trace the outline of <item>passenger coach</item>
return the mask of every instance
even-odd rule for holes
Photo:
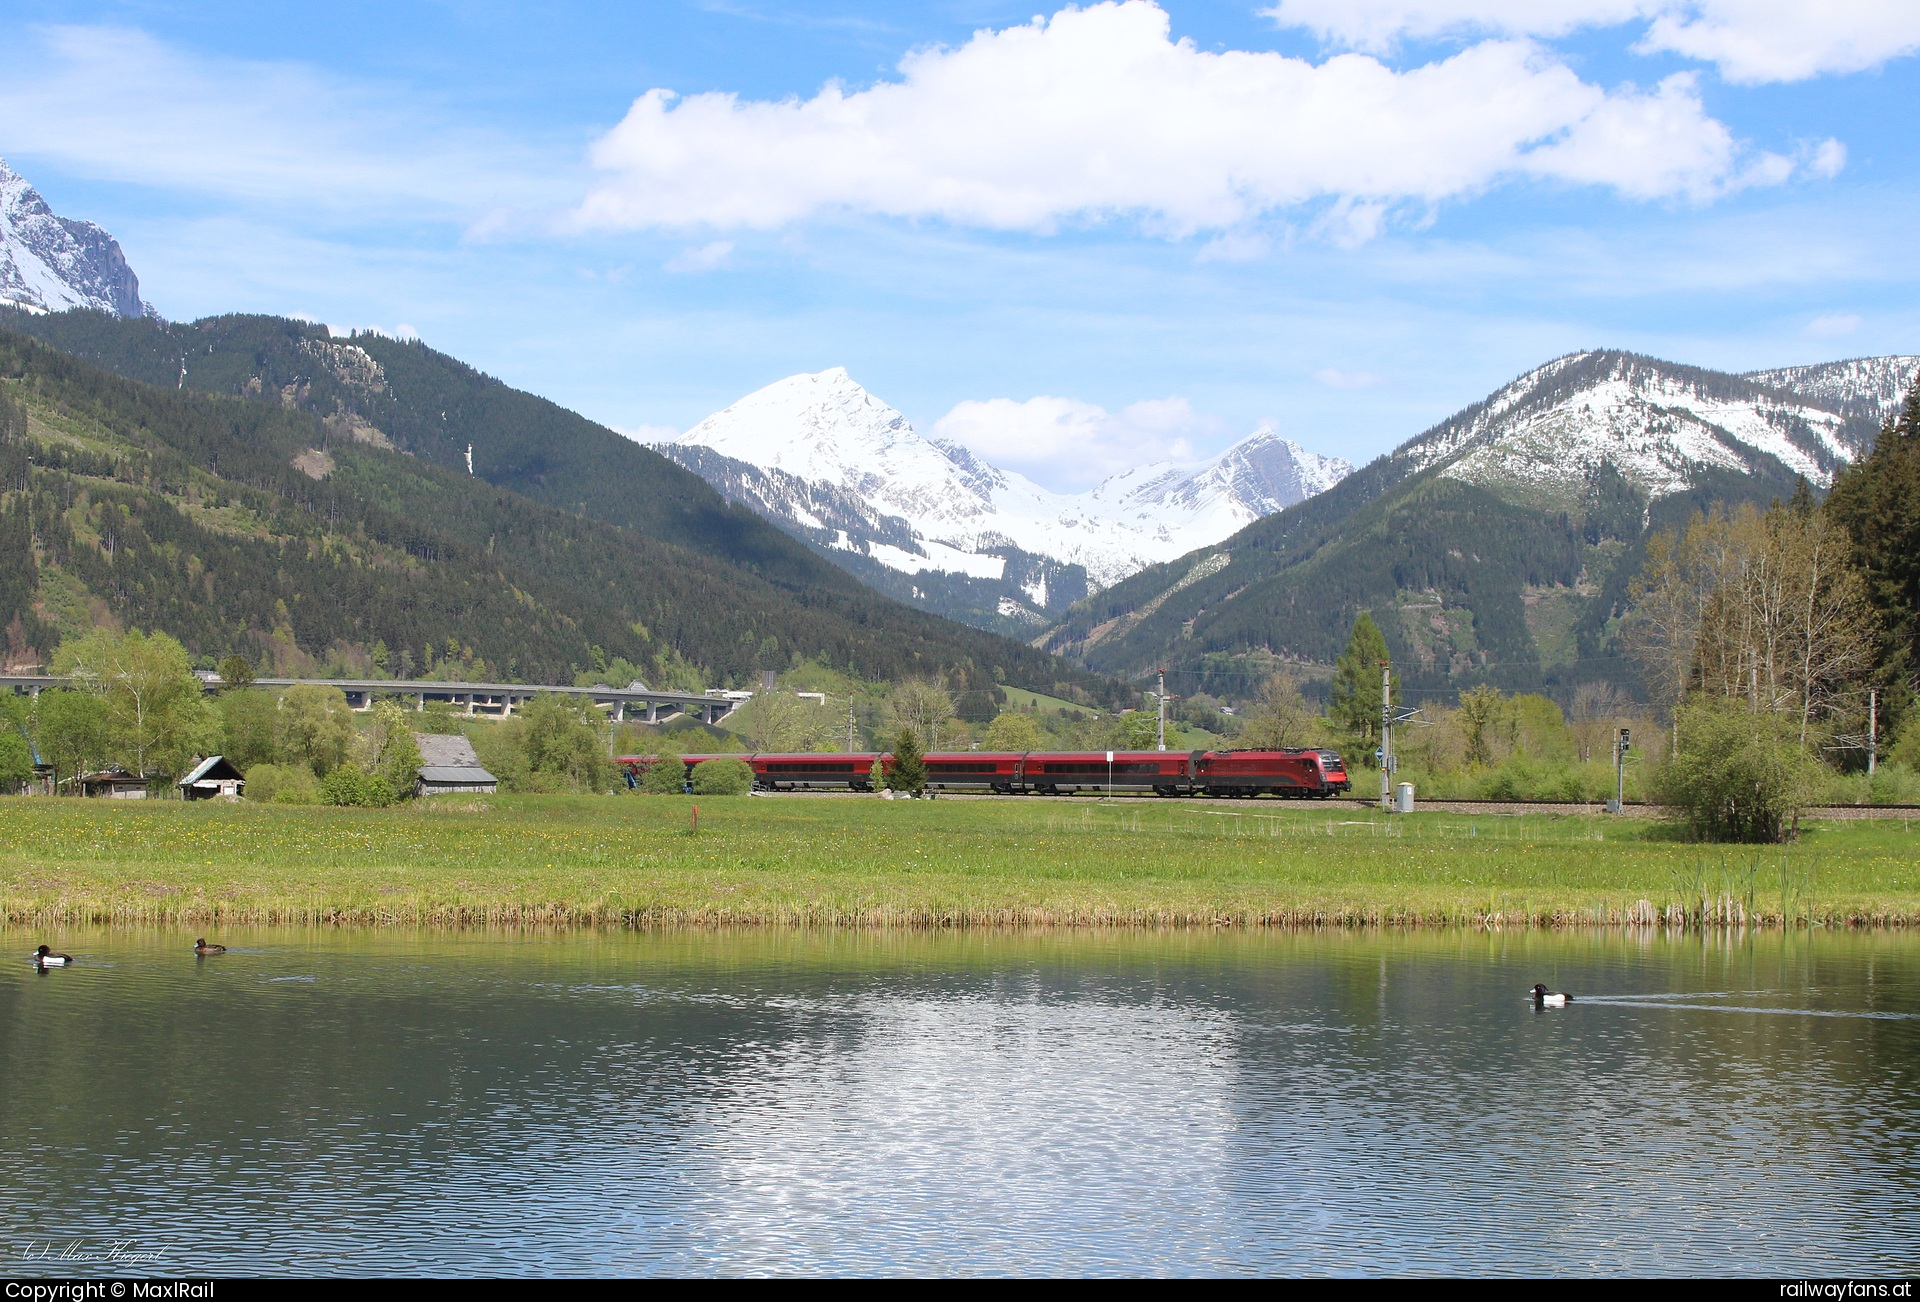
[[[1238,797],[1326,798],[1352,789],[1340,755],[1328,749],[1302,749],[1169,752],[933,752],[924,757],[927,786],[932,791],[1053,795],[1107,791],[1168,796],[1200,795]],[[626,756],[616,761],[635,779],[655,763],[682,763],[689,781],[695,766],[711,758],[739,758],[751,765],[757,790],[831,790],[868,792],[883,787],[893,756],[882,753],[814,754],[691,755],[679,757]]]

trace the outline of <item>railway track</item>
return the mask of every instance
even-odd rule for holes
[[[937,799],[967,801],[1082,802],[1095,801],[1149,805],[1202,805],[1233,809],[1256,807],[1265,815],[1293,811],[1307,816],[1333,809],[1379,811],[1378,798],[1281,799],[1264,797],[1255,801],[1239,798],[1195,796],[1168,798],[1130,793],[1102,794],[1089,792],[1073,795],[966,793],[939,793]],[[1458,799],[1454,800],[1419,800],[1415,808],[1420,812],[1514,816],[1530,814],[1599,815],[1606,813],[1605,802]],[[1816,806],[1802,811],[1802,818],[1813,820],[1896,820],[1920,822],[1920,803],[1872,806]],[[878,794],[841,791],[756,791],[755,795],[783,798],[876,799]],[[1632,818],[1663,817],[1665,807],[1629,801],[1623,815]]]

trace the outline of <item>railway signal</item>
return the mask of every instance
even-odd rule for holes
[[[1619,728],[1615,741],[1614,754],[1616,769],[1616,797],[1608,804],[1608,812],[1616,814],[1622,813],[1624,808],[1624,769],[1625,759],[1630,747],[1630,728],[1624,727]]]

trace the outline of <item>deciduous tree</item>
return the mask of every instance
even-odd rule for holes
[[[276,759],[276,729],[279,711],[279,698],[268,692],[252,689],[223,691],[215,706],[221,729],[221,753],[244,773],[257,765],[271,763]]]
[[[107,711],[110,754],[130,771],[143,775],[181,773],[192,755],[210,750],[217,739],[216,724],[182,644],[164,633],[144,634],[137,629],[120,636],[107,629],[96,629],[82,637],[62,644],[54,656],[53,669],[82,689],[104,701]]]
[[[411,714],[394,701],[381,701],[373,707],[371,724],[363,738],[369,760],[368,769],[385,780],[396,794],[403,798],[411,797],[418,779],[422,756],[413,732]]]
[[[749,749],[755,752],[792,752],[810,749],[817,733],[826,722],[825,711],[813,702],[802,699],[793,693],[776,689],[760,691],[739,707],[727,721],[730,727],[744,738]]]
[[[606,716],[587,699],[542,694],[530,702],[519,724],[528,767],[541,786],[578,791],[607,790],[612,786],[612,766],[607,754],[609,732]]]
[[[1018,711],[1008,710],[997,715],[988,726],[982,744],[984,749],[1003,752],[1025,752],[1039,750],[1047,746],[1045,734],[1031,715]]]
[[[56,689],[41,692],[35,701],[33,724],[34,737],[44,761],[53,765],[58,779],[71,781],[70,792],[75,795],[81,794],[78,780],[84,772],[105,762],[109,740],[109,720],[106,702],[100,697],[78,690]]]
[[[283,761],[305,763],[317,777],[323,777],[344,762],[355,734],[351,711],[340,688],[318,684],[296,684],[283,694],[278,715],[277,748]]]
[[[1829,713],[1865,679],[1873,663],[1876,622],[1861,575],[1853,565],[1847,537],[1820,510],[1788,504],[1762,513],[1750,506],[1695,517],[1682,538],[1658,537],[1650,547],[1646,565],[1630,590],[1636,604],[1628,622],[1629,645],[1659,697],[1671,705],[1690,690],[1745,700],[1750,711],[1791,716],[1804,745],[1816,720]]]
[[[897,725],[913,730],[920,745],[926,752],[939,749],[944,730],[948,728],[955,715],[953,698],[943,685],[929,678],[911,677],[895,685],[892,694],[892,712]]]
[[[1289,672],[1279,671],[1267,677],[1245,719],[1245,728],[1239,741],[1245,746],[1268,749],[1295,748],[1314,744],[1323,725],[1316,713],[1307,705],[1301,693],[1297,678]],[[1374,697],[1378,698],[1378,681],[1374,685]]]

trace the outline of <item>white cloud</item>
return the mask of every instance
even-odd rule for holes
[[[1023,402],[1005,398],[961,401],[933,426],[932,436],[961,444],[995,464],[1020,472],[1050,486],[1063,489],[1090,487],[1113,474],[1147,462],[1194,459],[1196,441],[1216,441],[1227,431],[1223,422],[1195,411],[1184,397],[1139,401],[1114,414],[1095,404],[1068,398],[1041,396]]]
[[[1716,64],[1727,80],[1745,83],[1802,80],[1816,75],[1859,72],[1920,49],[1920,7],[1911,0],[1282,0],[1264,13],[1286,26],[1306,28],[1328,42],[1355,49],[1385,51],[1404,38],[1497,36],[1554,38],[1584,28],[1648,22],[1637,51],[1674,53]]]
[[[1778,184],[1792,175],[1792,162],[1776,154],[1762,153],[1740,164],[1738,147],[1726,127],[1702,114],[1694,73],[1677,73],[1663,80],[1650,94],[1631,90],[1611,96],[1558,141],[1529,154],[1526,166],[1542,175],[1611,186],[1634,198],[1681,194],[1703,201],[1722,191],[1752,184]]]
[[[1167,14],[1147,0],[1061,10],[1025,26],[978,32],[962,47],[917,50],[900,63],[900,78],[857,91],[832,83],[810,100],[754,101],[723,93],[646,92],[590,154],[603,176],[576,214],[586,228],[773,227],[834,209],[1009,229],[1048,230],[1061,222],[1126,215],[1167,234],[1240,229],[1262,214],[1321,201],[1331,206],[1320,233],[1337,241],[1368,238],[1395,204],[1427,205],[1526,175],[1613,186],[1635,196],[1713,194],[1740,179],[1746,160],[1724,126],[1707,115],[1688,83],[1665,83],[1657,95],[1604,91],[1528,40],[1486,41],[1440,61],[1399,72],[1364,54],[1342,54],[1318,64],[1269,52],[1208,52],[1170,38]],[[1659,129],[1633,134],[1634,121],[1649,116]]]
[[[466,222],[500,207],[548,205],[564,177],[537,143],[477,131],[407,93],[333,76],[296,63],[210,59],[183,53],[138,30],[102,26],[60,26],[37,29],[28,48],[15,52],[0,90],[0,115],[9,157],[50,159],[75,173],[252,203],[352,214],[427,213]]]
[[[1807,169],[1811,174],[1824,178],[1836,177],[1845,166],[1847,159],[1847,149],[1839,140],[1828,138],[1816,147],[1806,165]]]
[[[1700,0],[1693,4],[1671,6],[1654,21],[1643,43],[1646,49],[1667,51],[1715,63],[1730,81],[1748,83],[1803,80],[1820,74],[1858,72],[1920,49],[1920,5],[1911,0]]]
[[[1805,328],[1805,333],[1811,336],[1821,338],[1837,337],[1853,333],[1860,326],[1862,318],[1858,314],[1848,313],[1834,313],[1818,316],[1811,320]]]
[[[702,246],[686,249],[665,263],[662,269],[674,273],[696,273],[714,270],[724,264],[734,249],[734,244],[729,241],[714,241]]]

